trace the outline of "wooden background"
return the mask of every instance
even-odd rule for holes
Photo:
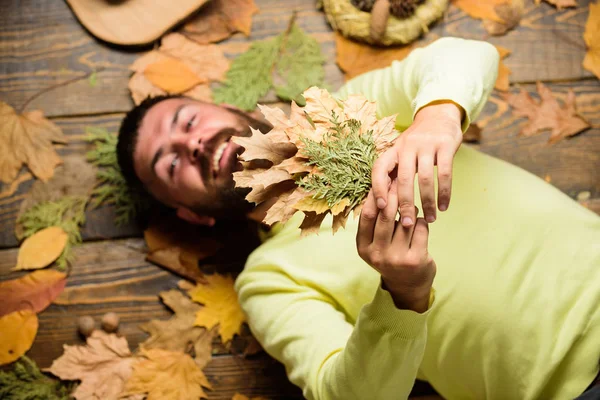
[[[535,81],[544,81],[561,101],[570,87],[575,91],[580,112],[594,127],[571,139],[547,145],[548,134],[527,138],[517,136],[524,120],[513,117],[506,103],[495,92],[480,118],[486,125],[478,149],[515,164],[545,179],[573,198],[589,191],[590,197],[584,205],[600,213],[600,82],[580,66],[586,51],[582,36],[590,1],[579,0],[580,7],[560,12],[545,3],[537,7],[528,0],[525,14],[519,28],[501,37],[489,37],[479,23],[451,5],[445,17],[432,28],[429,35],[450,36],[487,40],[510,49],[513,53],[504,61],[511,70],[512,91],[524,88],[535,96]],[[126,87],[130,73],[128,66],[148,48],[125,49],[107,45],[96,40],[78,23],[65,2],[58,0],[3,0],[0,15],[0,99],[17,109],[40,109],[64,130],[70,142],[59,150],[62,155],[85,152],[89,145],[83,140],[85,127],[94,126],[116,131],[123,116],[133,105]],[[147,337],[137,325],[154,318],[167,318],[171,313],[158,301],[157,292],[175,287],[179,278],[144,260],[145,248],[140,229],[133,225],[118,228],[112,225],[113,209],[106,208],[89,212],[84,232],[85,243],[76,250],[76,260],[65,292],[57,302],[40,315],[40,330],[29,355],[45,368],[61,354],[63,344],[82,343],[76,332],[76,320],[81,314],[100,318],[106,311],[115,311],[122,317],[120,332],[127,337],[132,348]],[[314,0],[256,0],[261,13],[254,15],[251,38],[237,35],[221,44],[228,57],[234,57],[247,49],[251,41],[276,35],[285,29],[292,12],[297,11],[297,23],[318,40],[327,59],[325,80],[335,90],[343,84],[343,76],[335,64],[334,36],[322,13],[316,9]],[[249,358],[231,354],[217,343],[215,357],[205,371],[214,388],[209,399],[230,399],[235,392],[272,398],[300,398],[300,392],[287,381],[283,367],[263,353]],[[0,186],[0,280],[18,277],[8,271],[15,265],[18,243],[14,235],[14,225],[19,206],[32,184],[30,173],[24,168],[14,183]],[[87,78],[95,70],[98,85],[91,86]],[[233,345],[241,348],[248,337],[247,333]],[[275,97],[269,96],[263,102],[273,102]]]

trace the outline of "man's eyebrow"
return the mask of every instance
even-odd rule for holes
[[[160,147],[155,154],[152,159],[151,164],[151,170],[154,175],[156,175],[155,166],[158,161],[162,155],[164,151],[164,147]],[[171,133],[176,126],[181,111],[185,106],[185,104],[181,104],[183,105],[179,105],[174,113],[172,118],[170,130],[171,130]]]
[[[173,118],[171,124],[171,133],[176,126],[178,121],[179,115],[181,111],[185,106],[185,104],[183,104],[178,106],[173,116]]]

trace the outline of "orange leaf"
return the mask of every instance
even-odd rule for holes
[[[232,277],[215,274],[206,276],[208,283],[207,285],[199,284],[189,292],[191,299],[205,306],[197,312],[195,325],[204,327],[210,329],[219,324],[219,333],[223,343],[227,343],[232,339],[234,335],[240,333],[242,324],[246,319],[238,301],[237,295],[234,289],[234,282]]]
[[[0,182],[11,183],[16,177],[23,164],[27,164],[31,172],[39,179],[45,182],[53,176],[55,167],[62,162],[52,144],[57,143],[68,143],[66,138],[59,127],[44,117],[41,111],[31,111],[19,115],[13,108],[4,102],[0,102],[0,150]]]
[[[532,136],[544,130],[551,129],[551,134],[549,143],[557,142],[563,138],[575,135],[590,127],[587,121],[577,114],[575,94],[572,89],[569,89],[564,107],[561,107],[551,91],[544,85],[538,81],[537,86],[541,100],[538,104],[524,89],[518,95],[512,94],[507,94],[503,97],[513,109],[515,116],[526,117],[530,120],[521,130],[520,134],[526,136]]]
[[[502,4],[508,4],[508,0],[453,0],[453,4],[473,18],[485,20],[491,20],[500,23],[504,23],[503,19],[498,16],[495,9],[496,6]]]
[[[46,267],[58,258],[62,253],[68,241],[68,235],[61,227],[54,226],[40,230],[28,238],[21,244],[18,255],[17,264],[12,270],[36,269]]]
[[[4,315],[15,311],[27,309],[37,313],[42,311],[53,302],[64,289],[66,284],[66,274],[52,269],[35,271],[20,278],[6,281],[0,282],[0,310],[0,315]]]
[[[554,5],[560,10],[564,8],[577,7],[577,1],[575,0],[543,0],[550,4]],[[535,0],[536,5],[540,4],[542,0]]]
[[[144,76],[154,85],[170,94],[178,94],[189,90],[199,84],[207,82],[207,78],[201,78],[194,73],[187,65],[177,59],[169,58],[165,58],[147,66],[144,70]]]
[[[219,42],[229,37],[234,33],[241,32],[246,36],[250,35],[252,23],[252,16],[259,11],[253,0],[212,0],[202,8],[199,13],[186,23],[183,30],[187,36],[202,44]]]
[[[336,48],[336,63],[345,74],[345,79],[347,80],[366,72],[391,65],[393,61],[397,60],[399,61],[405,58],[415,47],[411,45],[401,47],[389,48],[380,48],[353,41],[336,32],[335,34]]]
[[[500,55],[498,71],[498,76],[495,85],[495,89],[502,91],[508,91],[510,86],[509,75],[513,72],[504,64],[503,59],[509,55],[511,51],[503,47],[499,46],[495,46],[498,51]]]
[[[36,314],[30,310],[20,310],[0,317],[0,330],[1,334],[0,347],[0,365],[8,364],[18,359],[30,349],[38,330],[38,319]]]
[[[589,8],[589,16],[585,26],[584,39],[587,46],[587,51],[583,63],[584,68],[595,74],[600,80],[600,2],[594,3],[596,4],[590,3]]]

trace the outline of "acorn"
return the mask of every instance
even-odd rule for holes
[[[113,312],[111,312],[104,314],[101,321],[101,325],[103,330],[108,333],[112,333],[117,331],[118,329],[119,322],[119,318],[117,314]]]
[[[95,328],[95,323],[92,317],[90,316],[81,316],[78,320],[78,330],[81,335],[85,337],[89,337],[94,330]]]

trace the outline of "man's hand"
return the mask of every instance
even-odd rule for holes
[[[375,163],[372,172],[373,189],[378,208],[383,209],[389,204],[390,174],[397,175],[398,208],[401,216],[401,222],[404,227],[412,226],[416,219],[414,200],[414,179],[417,172],[423,210],[427,223],[433,223],[436,218],[436,205],[434,183],[434,165],[438,166],[438,205],[440,211],[445,211],[449,205],[451,193],[453,158],[462,141],[461,121],[463,112],[462,108],[451,102],[436,102],[425,107],[416,114],[413,123]]]
[[[397,200],[396,182],[392,182],[388,204],[382,211],[378,209],[373,192],[369,193],[362,210],[356,239],[358,252],[361,258],[381,274],[383,287],[390,293],[396,306],[400,309],[407,309],[422,313],[428,309],[430,292],[436,271],[436,266],[427,249],[428,237],[428,226],[423,218],[419,218],[414,226],[404,227],[395,219],[397,212]]]

